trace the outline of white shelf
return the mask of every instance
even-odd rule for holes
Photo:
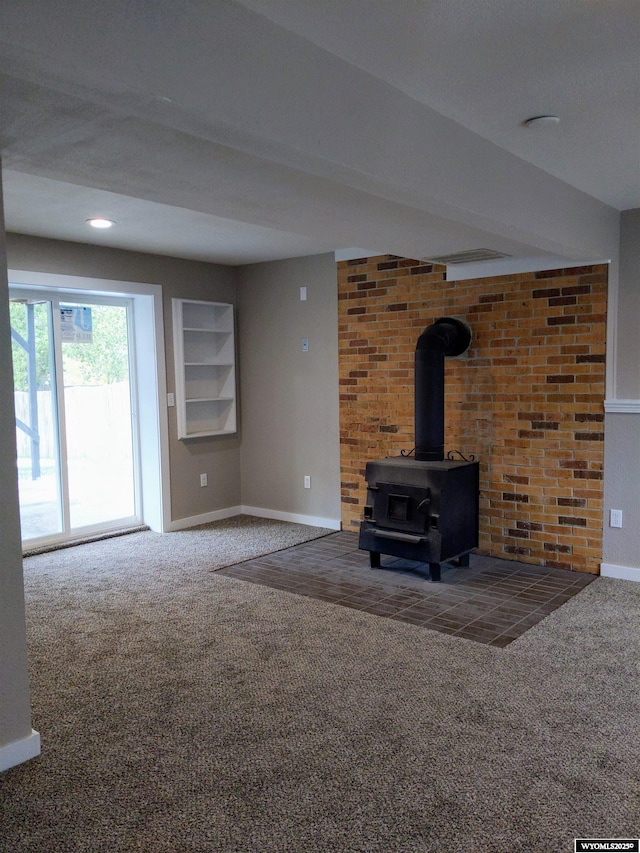
[[[208,436],[233,434],[237,431],[236,410],[235,350],[233,304],[180,299],[173,299],[173,318],[176,383],[176,407],[178,426],[178,438],[183,439]]]

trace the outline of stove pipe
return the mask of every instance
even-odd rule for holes
[[[415,387],[415,459],[425,461],[440,461],[444,459],[444,360],[446,356],[457,356],[463,354],[469,347],[471,340],[471,332],[467,324],[456,318],[446,317],[438,320],[423,331],[416,344],[414,381]]]

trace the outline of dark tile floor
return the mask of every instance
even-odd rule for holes
[[[442,563],[442,583],[431,583],[427,565],[383,555],[381,569],[370,569],[368,552],[358,550],[357,533],[339,532],[294,547],[218,570],[224,575],[313,598],[503,648],[563,604],[594,580],[594,575],[536,566],[472,554],[468,569]]]

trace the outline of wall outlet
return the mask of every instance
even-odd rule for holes
[[[175,405],[175,398],[174,393],[167,393],[167,406],[170,407],[174,407]]]
[[[300,289],[300,300],[302,301],[306,301],[307,299],[307,287],[305,286],[301,286]]]
[[[623,514],[622,510],[616,509],[610,509],[610,527],[615,528],[623,528]]]
[[[202,473],[201,475],[200,473],[200,486],[205,488],[208,484],[208,476],[206,473]]]
[[[305,338],[303,339],[302,340],[302,351],[304,352],[308,352],[309,348],[309,339]]]
[[[306,489],[310,489],[311,487],[311,479],[310,475],[304,475],[304,488]]]

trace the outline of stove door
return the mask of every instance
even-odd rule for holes
[[[431,493],[429,488],[394,483],[379,482],[374,492],[373,511],[373,521],[378,527],[419,534],[425,533],[428,529],[429,525],[431,502]]]

